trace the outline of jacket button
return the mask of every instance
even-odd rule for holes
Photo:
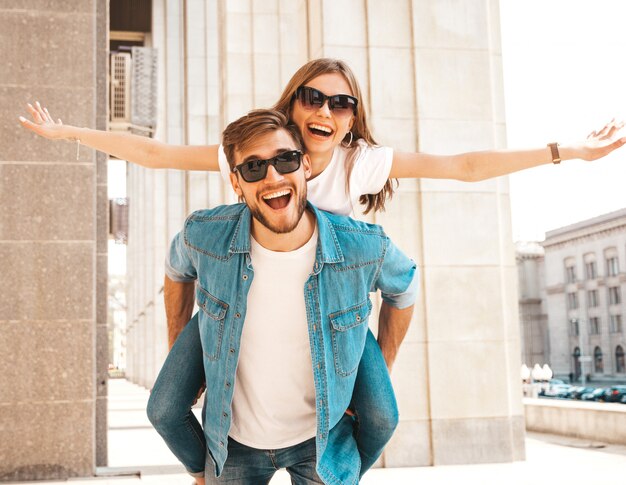
[[[235,349],[232,348],[228,351],[232,354],[236,353],[235,352]]]
[[[248,275],[244,274],[242,277],[242,278],[244,281],[248,279]]]
[[[360,315],[357,315],[356,317],[356,321],[359,322],[361,321],[361,319]]]
[[[225,385],[226,388],[229,388],[231,384],[229,383],[231,382],[227,382]]]
[[[241,316],[241,315],[238,311],[235,315],[236,318],[240,318]]]
[[[225,418],[229,417],[228,416],[228,415],[225,411],[223,414],[224,419]]]

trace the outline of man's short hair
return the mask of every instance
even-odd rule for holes
[[[250,112],[227,126],[222,135],[222,145],[231,170],[235,167],[235,152],[245,150],[249,145],[253,144],[255,139],[269,133],[279,130],[286,130],[293,140],[297,149],[303,150],[303,141],[299,130],[282,112],[270,109],[257,109]]]

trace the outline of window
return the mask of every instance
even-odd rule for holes
[[[566,267],[566,282],[569,283],[575,283],[576,281],[576,275],[575,266],[569,263]]]
[[[596,347],[594,350],[594,365],[595,373],[602,373],[604,372],[603,361],[603,356],[600,347]]]
[[[571,321],[570,319],[571,328],[571,332],[572,336],[578,336],[579,334],[579,321],[576,319],[572,319]]]
[[[567,306],[568,310],[578,309],[578,297],[576,292],[572,292],[567,294]]]
[[[598,317],[591,317],[589,320],[589,333],[592,335],[599,335],[600,333],[600,321]]]
[[[585,274],[587,279],[596,279],[597,277],[597,266],[595,261],[590,261],[585,263]]]
[[[591,290],[587,292],[587,306],[590,307],[597,307],[598,305],[598,291],[596,290]]]
[[[626,371],[626,365],[624,355],[624,351],[622,347],[618,345],[616,348],[615,355],[616,369],[616,373],[625,373]]]
[[[615,276],[619,274],[619,265],[617,256],[613,256],[606,259],[607,276]]]
[[[611,333],[621,333],[622,331],[622,317],[619,313],[618,315],[610,315],[610,329]]]
[[[608,287],[609,304],[612,305],[616,305],[621,303],[621,292],[620,287],[616,286],[616,287]]]
[[[581,352],[580,354],[580,349],[576,346],[572,355],[574,363],[574,370],[575,378],[578,379],[581,375],[581,370],[582,370],[580,358]]]

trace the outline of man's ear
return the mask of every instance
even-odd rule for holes
[[[232,172],[228,175],[230,175],[230,181],[234,191],[240,198],[244,196],[243,195],[241,187],[240,188],[238,177],[236,173]]]
[[[312,173],[312,168],[311,161],[308,155],[309,154],[303,154],[302,160],[302,164],[305,176],[306,181],[307,180],[311,177]]]

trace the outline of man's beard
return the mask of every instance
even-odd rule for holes
[[[296,218],[292,221],[287,221],[283,225],[278,225],[269,220],[260,209],[260,204],[268,205],[266,203],[261,200],[253,207],[249,204],[248,205],[252,216],[261,223],[264,227],[277,234],[283,234],[292,232],[297,226],[301,219],[306,207],[307,194],[306,185],[303,190],[300,191],[300,195],[296,203]],[[295,187],[292,193],[296,194]],[[268,206],[267,206],[269,210],[273,210]]]

